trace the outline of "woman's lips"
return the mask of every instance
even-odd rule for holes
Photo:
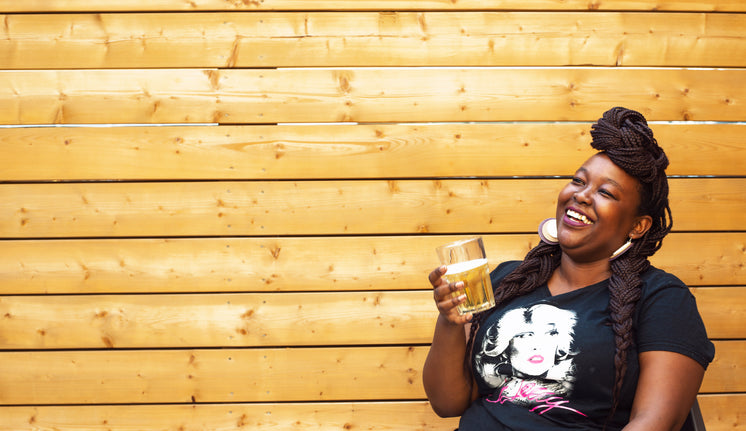
[[[544,360],[543,356],[539,355],[534,355],[528,359],[528,362],[535,364],[538,364],[543,362]]]
[[[563,223],[570,226],[577,227],[585,227],[590,226],[582,222],[572,218],[565,214],[563,217]]]
[[[566,224],[570,226],[577,227],[585,227],[590,226],[594,224],[592,220],[584,213],[573,207],[568,207],[565,211],[563,215],[562,221]],[[584,220],[579,219],[582,217]],[[573,215],[571,218],[571,214]]]

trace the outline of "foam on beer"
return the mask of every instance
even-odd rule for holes
[[[447,265],[446,275],[452,275],[460,273],[465,272],[483,265],[487,264],[487,258],[482,258],[480,259],[476,259],[464,262],[454,263],[456,264]]]

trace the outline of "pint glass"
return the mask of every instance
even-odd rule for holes
[[[486,255],[481,237],[475,237],[461,240],[438,247],[436,251],[442,265],[446,265],[447,269],[446,274],[442,277],[449,283],[463,280],[464,286],[463,291],[457,291],[452,294],[455,298],[465,293],[466,301],[458,305],[458,314],[475,313],[494,307],[495,303]]]

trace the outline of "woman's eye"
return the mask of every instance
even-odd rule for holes
[[[584,184],[583,180],[581,178],[577,177],[573,177],[571,181],[573,184],[577,184],[580,185]]]
[[[610,198],[614,199],[615,197],[612,193],[604,189],[601,189],[599,192],[603,195]]]

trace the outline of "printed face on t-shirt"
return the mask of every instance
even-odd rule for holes
[[[564,310],[552,305],[542,303],[525,308],[519,308],[508,311],[487,329],[482,345],[476,353],[479,373],[487,384],[495,388],[503,388],[507,385],[512,385],[521,380],[531,381],[554,393],[565,394],[572,390],[574,378],[573,354],[571,350],[576,319],[574,311]]]
[[[555,363],[558,347],[558,333],[556,324],[552,323],[537,323],[535,324],[530,324],[530,330],[525,331],[518,334],[511,340],[510,351],[510,363],[514,370],[519,372],[527,376],[544,376]]]

